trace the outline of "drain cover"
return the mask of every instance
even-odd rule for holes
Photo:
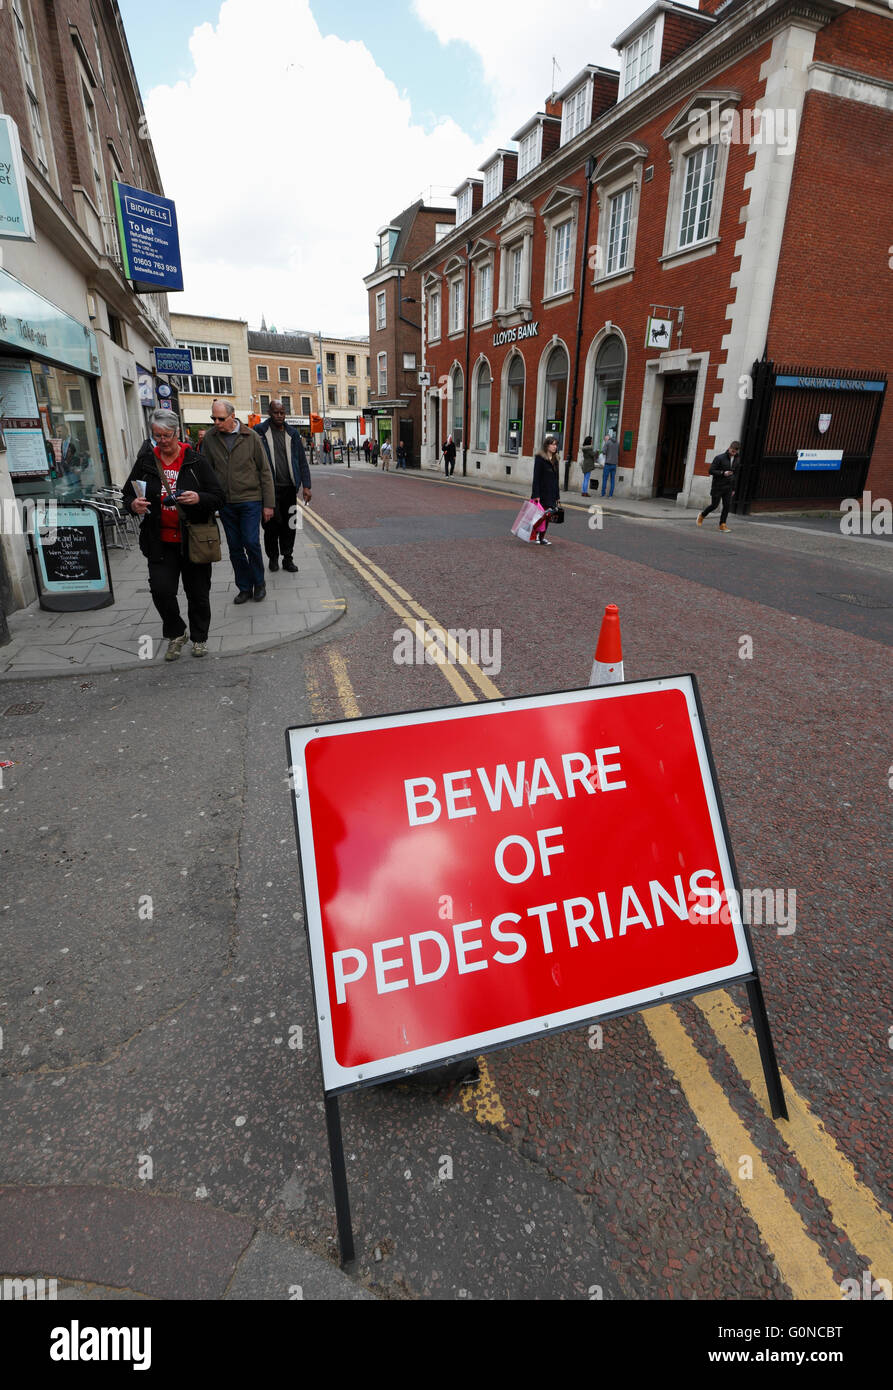
[[[843,603],[869,609],[889,609],[892,605],[870,595],[858,593],[825,593],[819,595]]]
[[[37,712],[42,706],[43,702],[27,702],[11,705],[4,710],[4,715],[10,716],[27,715]]]

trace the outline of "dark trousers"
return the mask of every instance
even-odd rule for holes
[[[219,512],[226,536],[236,583],[240,592],[252,593],[254,588],[264,586],[265,580],[263,557],[259,537],[262,512],[262,501],[225,504]]]
[[[263,523],[264,547],[268,558],[271,562],[278,560],[280,553],[283,559],[291,558],[294,550],[297,518],[297,490],[293,484],[282,485],[277,482],[275,488],[275,511],[272,520]]]
[[[725,524],[727,519],[732,494],[730,489],[717,493],[711,493],[711,504],[701,512],[701,516],[705,517],[711,513],[721,502],[722,506],[720,520],[720,525]]]
[[[187,630],[179,611],[178,590],[181,578],[187,601],[190,639],[194,642],[207,642],[211,617],[210,594],[212,574],[212,564],[193,564],[182,553],[179,543],[163,543],[163,559],[148,561],[148,573],[150,590],[154,604],[162,620],[164,638],[170,639],[182,636]]]

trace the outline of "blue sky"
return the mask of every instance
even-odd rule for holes
[[[387,0],[387,4],[373,5],[366,0],[311,0],[311,9],[323,35],[332,34],[344,40],[363,41],[380,68],[411,101],[413,120],[427,131],[448,115],[474,139],[480,139],[493,122],[493,104],[479,57],[467,43],[456,40],[445,45],[416,17],[408,0]],[[158,85],[167,85],[192,76],[193,68],[188,47],[189,36],[197,26],[208,21],[216,25],[222,0],[157,0],[149,7],[141,0],[118,0],[140,87],[145,92]],[[333,76],[333,92],[337,92],[337,74]]]

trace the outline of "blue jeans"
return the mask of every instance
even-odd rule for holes
[[[236,583],[241,592],[251,593],[255,587],[265,586],[263,555],[259,537],[262,512],[262,501],[225,504],[220,510],[220,516],[225,532]]]
[[[616,474],[616,467],[605,466],[603,473],[601,491],[601,496],[605,497],[606,493],[606,486],[610,477],[610,491],[607,495],[613,496]]]

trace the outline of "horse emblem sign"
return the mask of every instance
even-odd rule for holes
[[[668,319],[649,317],[645,344],[647,348],[669,348],[671,344],[673,320]]]

